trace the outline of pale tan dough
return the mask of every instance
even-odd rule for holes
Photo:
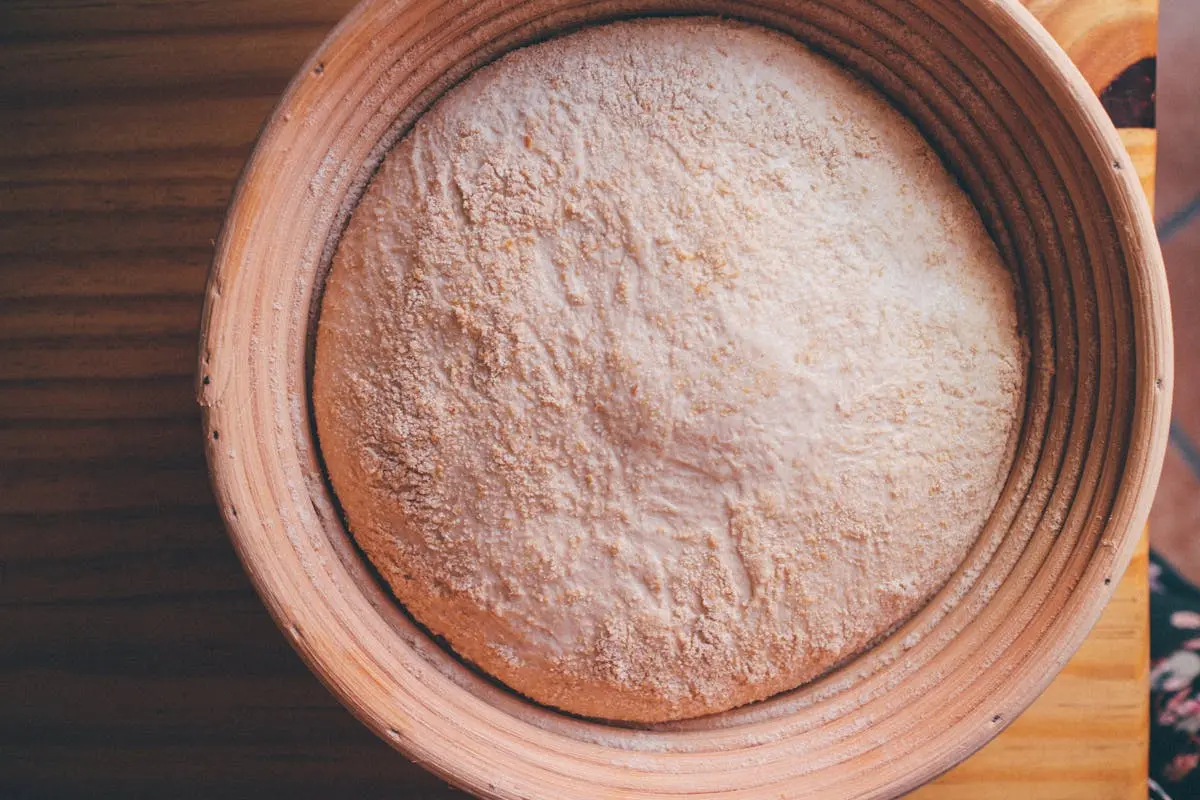
[[[390,153],[357,208],[336,252],[320,319],[313,398],[323,456],[353,534],[411,614],[472,663],[534,700],[584,716],[659,722],[721,711],[795,687],[859,651],[917,610],[955,570],[988,518],[1008,473],[1026,373],[1012,281],[970,202],[913,126],[871,89],[784,35],[734,22],[691,19],[626,22],[594,28],[512,53],[447,93]]]

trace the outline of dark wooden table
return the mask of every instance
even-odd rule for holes
[[[262,122],[295,69],[351,5],[351,1],[289,2],[282,0],[155,0],[151,2],[9,2],[0,6],[0,788],[0,797],[449,797],[441,783],[394,753],[354,720],[308,672],[270,620],[241,570],[211,500],[192,385],[201,298],[213,247],[233,184]]]
[[[0,6],[0,798],[451,797],[461,796],[393,752],[350,717],[308,672],[274,627],[241,570],[211,500],[192,388],[200,299],[224,207],[257,131],[292,73],[352,0],[157,0],[121,3],[8,0]],[[1135,796],[1144,777],[1145,561],[1140,557],[1097,633],[1051,692],[996,743],[928,792],[937,797],[1013,796],[1066,797]],[[1153,34],[1153,0],[1037,0],[1039,17],[1095,6],[1096,13],[1059,15],[1065,25],[1102,19],[1138,46],[1120,50],[1124,60],[1140,59],[1146,18]],[[1131,131],[1128,140],[1148,178],[1153,169],[1153,131]],[[1098,90],[1125,67],[1097,57]],[[1130,21],[1110,13],[1115,5],[1131,11]]]

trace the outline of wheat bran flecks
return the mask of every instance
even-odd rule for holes
[[[1021,408],[1025,370],[1013,283],[971,203],[915,128],[873,90],[781,33],[712,18],[616,22],[511,53],[449,91],[389,154],[353,215],[335,256],[320,319],[313,399],[323,455],[353,535],[411,614],[469,661],[534,700],[578,714],[633,721],[671,720],[724,710],[797,686],[868,645],[917,610],[951,575],[980,532],[1006,479]]]

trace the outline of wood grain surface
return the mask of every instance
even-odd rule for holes
[[[241,571],[211,499],[191,384],[201,300],[213,245],[232,186],[261,124],[292,73],[351,4],[346,0],[163,0],[153,3],[10,2],[0,10],[0,521],[0,797],[455,797],[461,795],[398,756],[344,711],[306,669],[272,623]],[[918,794],[933,798],[1124,798],[1144,795],[1146,731],[1146,561],[1142,550],[1087,644],[1039,702],[982,752]],[[1152,51],[1155,6],[1139,0],[1060,0],[1031,5],[1072,53],[1097,92]],[[1152,185],[1154,141],[1152,130],[1125,132],[1139,172]],[[1137,47],[1113,46],[1114,37],[1087,32],[1127,12],[1139,27]]]

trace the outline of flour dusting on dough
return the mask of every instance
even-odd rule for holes
[[[616,22],[514,52],[449,91],[390,153],[354,213],[336,254],[320,318],[314,397],[322,451],[354,536],[411,613],[464,657],[534,700],[584,715],[642,721],[677,719],[728,709],[797,686],[858,651],[918,609],[957,567],[988,518],[1008,471],[1025,372],[1011,280],[969,200],[913,126],[868,87],[787,37],[758,27],[711,19]]]

